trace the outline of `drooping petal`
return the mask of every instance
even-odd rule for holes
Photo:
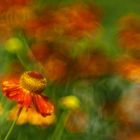
[[[21,88],[20,88],[18,83],[8,82],[9,81],[4,81],[2,84],[2,86],[3,94],[10,99],[18,102],[21,100],[22,100],[24,94],[22,94],[24,93],[20,91],[22,91]]]
[[[45,116],[50,115],[54,112],[54,105],[50,102],[48,101],[47,97],[37,94],[33,95],[33,102],[37,110],[41,115],[45,117]]]
[[[32,102],[32,94],[27,92],[24,92],[23,102],[21,102],[21,105],[27,108],[27,110],[30,106]]]
[[[22,89],[22,87],[20,87],[18,82],[14,82],[4,81],[2,84],[2,86],[3,94],[10,99],[15,101],[19,104],[24,107],[29,108],[30,105],[32,100],[31,97],[32,99],[31,93],[30,93],[26,90]]]

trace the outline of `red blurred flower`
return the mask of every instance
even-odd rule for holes
[[[26,22],[25,26],[23,27],[25,30],[25,31],[29,37],[30,36],[32,38],[37,39],[35,40],[41,41],[48,40],[48,38],[54,38],[54,24],[55,22],[53,20],[53,15],[48,11],[46,12],[49,12],[44,14],[48,16],[45,17],[43,12],[43,15],[36,15],[36,17],[34,17],[30,20]]]
[[[78,56],[76,67],[75,65],[75,70],[80,77],[89,77],[93,76],[94,77],[103,75],[111,72],[110,68],[109,70],[111,63],[106,56],[102,55],[97,53],[96,55],[96,53],[94,54],[90,55],[92,56],[88,55],[83,55],[79,57]]]
[[[8,11],[11,7],[15,7],[16,5],[17,9],[19,9],[25,7],[32,4],[32,0],[2,0],[4,1],[1,0],[0,3],[0,14],[5,13],[3,12],[7,12],[7,9]]]
[[[54,12],[56,23],[58,28],[62,28],[63,32],[67,35],[74,36],[78,36],[85,35],[85,34],[97,31],[100,27],[100,19],[99,10],[95,7],[90,6],[81,4],[75,4],[70,6],[62,8],[55,13]]]
[[[61,59],[54,56],[55,57],[51,56],[53,57],[50,57],[47,61],[45,65],[46,71],[45,71],[47,76],[48,76],[47,78],[51,81],[60,81],[64,78],[65,78],[67,71],[67,63]]]
[[[34,18],[33,19],[28,21],[25,25],[24,28],[28,36],[34,37],[36,33],[36,29],[37,30],[43,26],[44,26],[44,25],[40,19],[41,18],[36,18],[38,17]]]
[[[49,46],[45,43],[35,43],[37,44],[33,44],[31,48],[33,54],[38,61],[42,63],[46,61],[53,52],[52,48],[51,47],[47,47]]]
[[[25,23],[27,24],[22,28],[24,28],[26,33],[31,37],[37,40],[42,41],[52,41],[59,37],[67,36],[70,37],[80,37],[84,35],[88,35],[99,32],[101,27],[100,22],[100,12],[96,7],[90,6],[86,6],[82,4],[73,4],[75,5],[67,6],[63,6],[54,10],[50,10],[49,7],[45,10],[44,9],[43,14],[39,13],[35,16],[37,17]]]
[[[133,50],[133,49],[140,50],[140,46],[139,48],[140,44],[140,20],[137,16],[133,15],[128,15],[130,16],[126,16],[121,19],[120,23],[121,23],[120,25],[121,29],[119,33],[119,37],[120,37],[119,39],[120,43],[122,46],[123,47],[126,49]]]
[[[8,7],[6,1],[0,1],[0,14],[8,9]]]
[[[41,74],[37,72],[33,72],[29,71],[30,72],[26,72],[21,75],[20,80],[15,80],[13,79],[9,81],[4,81],[2,84],[2,88],[4,95],[8,97],[8,98],[17,102],[21,107],[25,107],[27,109],[33,105],[36,109],[42,116],[46,116],[51,114],[54,112],[54,108],[53,104],[49,101],[48,101],[47,97],[42,95],[42,91],[45,89],[46,85],[46,80]]]
[[[31,4],[32,0],[8,0],[7,3],[8,4],[11,6],[16,5],[21,6],[25,6]]]

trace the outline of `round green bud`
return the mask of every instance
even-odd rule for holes
[[[15,37],[13,37],[9,39],[5,42],[5,47],[8,52],[15,53],[19,51],[23,46],[23,44],[21,40]]]

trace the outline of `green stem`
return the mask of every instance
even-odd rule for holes
[[[65,111],[61,114],[58,124],[57,123],[56,127],[52,136],[52,139],[50,140],[61,140],[61,137],[63,133],[64,127],[64,122],[66,118],[67,114],[67,111]]]
[[[26,37],[22,31],[18,31],[16,35],[20,40],[21,41],[23,45],[21,49],[20,47],[20,50],[18,50],[16,55],[17,55],[18,58],[21,63],[25,68],[27,70],[36,70],[44,74],[45,74],[44,70],[45,72],[43,65],[42,67],[41,63],[38,62],[34,56],[29,46],[28,41]]]
[[[22,110],[22,107],[20,107],[18,113],[17,112],[17,117],[16,118],[13,122],[6,135],[4,139],[2,140],[7,140],[9,137],[12,131],[13,130],[16,123],[19,117]]]

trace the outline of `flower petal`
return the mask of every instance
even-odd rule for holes
[[[22,99],[23,95],[22,91],[21,93],[21,88],[20,88],[18,83],[8,82],[9,81],[4,81],[2,84],[2,86],[3,94],[9,98],[10,99],[18,102]]]
[[[8,82],[10,81],[4,81],[2,84],[2,88],[4,95],[10,99],[15,101],[19,104],[24,107],[29,108],[30,105],[32,100],[32,96],[30,92],[29,94],[29,92],[25,90],[20,87],[18,82],[12,82],[14,81]]]
[[[26,93],[25,91],[24,95],[25,94],[23,98],[23,102],[21,102],[21,105],[27,108],[27,110],[30,106],[32,102],[32,94],[30,93]]]
[[[39,95],[33,95],[33,102],[37,110],[41,115],[45,117],[45,116],[50,115],[54,112],[54,105],[50,102],[47,100],[47,97]]]

